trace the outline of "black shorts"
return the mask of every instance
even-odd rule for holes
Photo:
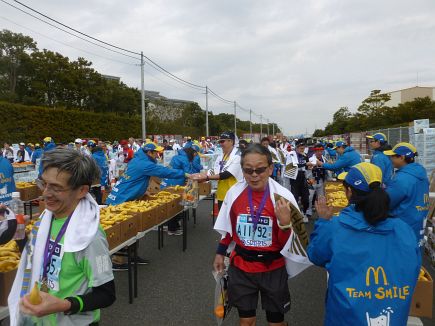
[[[290,294],[288,286],[288,275],[285,266],[281,268],[268,272],[258,273],[247,273],[231,265],[228,270],[228,297],[230,305],[244,311],[257,310],[258,294],[261,294],[262,309],[271,312],[277,312],[284,314],[290,310]]]

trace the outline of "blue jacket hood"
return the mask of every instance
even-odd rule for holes
[[[351,146],[347,146],[349,147],[346,147],[344,151],[345,153],[348,152],[355,151],[355,149]]]
[[[406,173],[411,175],[415,177],[420,180],[423,180],[427,178],[427,173],[424,167],[418,163],[410,163],[400,169],[400,172]]]
[[[393,230],[394,226],[390,219],[387,219],[379,222],[375,225],[370,224],[366,221],[362,212],[356,211],[354,205],[350,205],[341,211],[339,222],[345,226],[353,229],[373,233],[383,234],[391,232]]]
[[[51,143],[47,143],[44,147],[44,151],[46,151],[44,152],[52,150],[56,148],[56,144],[53,142],[49,142]]]

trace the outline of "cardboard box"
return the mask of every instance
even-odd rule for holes
[[[110,250],[121,244],[124,241],[121,241],[121,228],[120,224],[116,224],[105,230],[106,236],[107,241],[108,241],[109,250]]]
[[[157,211],[156,207],[145,212],[142,212],[140,217],[141,221],[140,227],[140,231],[145,231],[153,227],[158,224],[157,221]]]
[[[159,178],[155,177],[151,177],[150,180],[149,185],[147,191],[152,194],[158,193],[160,191],[160,187],[161,181]]]
[[[199,188],[198,191],[200,196],[203,195],[207,196],[211,194],[211,183],[209,182],[203,182],[205,183],[200,183],[198,184]]]
[[[160,204],[160,205],[156,207],[156,225],[161,223],[168,218],[168,204]]]
[[[133,213],[131,218],[129,218],[126,220],[119,223],[120,225],[120,231],[121,243],[126,241],[136,236],[139,230],[140,225],[141,221],[141,213]]]
[[[423,266],[422,268],[425,272],[425,276],[428,277],[429,281],[424,281],[418,280],[415,289],[412,299],[410,311],[409,315],[416,317],[423,317],[432,318],[433,294],[433,280],[431,276]]]
[[[168,213],[167,211],[168,218],[173,217],[177,215],[183,210],[183,206],[179,203],[181,203],[181,196],[180,198],[174,199],[169,203],[168,202],[167,207]]]
[[[13,284],[15,277],[17,269],[11,271],[3,273],[0,273],[0,306],[7,306],[8,304],[7,299]]]

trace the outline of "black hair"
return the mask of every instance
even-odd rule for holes
[[[270,141],[268,137],[264,137],[261,139],[261,143],[264,141],[266,141],[270,143]]]
[[[384,220],[388,217],[388,213],[389,209],[390,199],[386,191],[382,187],[381,182],[374,182],[369,185],[370,191],[368,192],[362,191],[353,187],[345,181],[343,181],[344,188],[351,188],[352,191],[352,195],[349,201],[351,204],[355,204],[355,209],[358,211],[362,211],[365,219],[369,224],[374,225],[379,222]]]
[[[388,150],[392,150],[392,146],[389,144],[387,143],[389,142],[380,142],[380,146],[377,150],[384,152],[384,151]]]
[[[270,146],[275,149],[276,149],[277,145],[276,146],[276,141],[275,143],[274,141],[270,143]]]
[[[406,157],[405,155],[405,161],[407,164],[414,163],[415,161],[415,157]]]
[[[244,158],[249,154],[259,154],[263,156],[266,156],[268,164],[268,166],[272,165],[272,156],[269,150],[265,147],[260,144],[257,143],[253,143],[248,146],[241,154],[241,166],[243,167]]]
[[[246,140],[242,139],[240,140],[239,141],[239,147],[241,151],[244,151],[248,146],[248,142]]]
[[[194,155],[196,152],[193,148],[189,147],[188,148],[184,148],[184,152],[185,152],[188,158],[189,162],[192,162],[194,158]]]

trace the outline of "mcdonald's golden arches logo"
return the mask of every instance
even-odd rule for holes
[[[384,268],[380,266],[379,265],[376,269],[373,267],[369,267],[366,273],[366,286],[370,286],[370,275],[373,274],[374,278],[374,283],[375,285],[379,285],[379,278],[380,274],[382,275],[383,279],[383,285],[387,286],[388,284],[388,282],[386,274]]]

